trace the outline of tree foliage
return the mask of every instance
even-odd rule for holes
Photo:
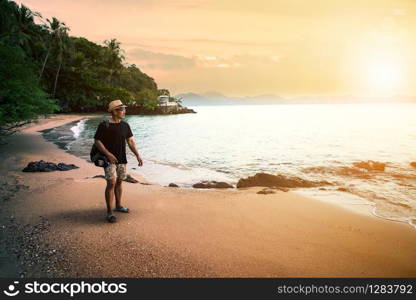
[[[41,89],[37,83],[38,79],[35,72],[32,62],[28,60],[21,48],[0,44],[0,128],[3,134],[14,131],[18,124],[24,123],[24,121],[34,118],[42,114],[49,114],[60,108],[55,104],[55,100],[48,98],[46,93]]]
[[[9,0],[0,0],[0,53],[1,57],[0,76],[1,84],[0,97],[0,126],[22,121],[28,118],[33,118],[37,115],[55,112],[76,112],[105,110],[109,102],[115,99],[120,99],[130,106],[145,105],[153,107],[158,95],[158,89],[154,79],[145,74],[135,65],[126,63],[120,42],[115,39],[107,39],[100,45],[81,37],[74,37],[69,35],[70,29],[65,23],[54,17],[44,20],[40,13],[32,11],[22,4],[20,6]],[[35,19],[40,22],[35,23]]]

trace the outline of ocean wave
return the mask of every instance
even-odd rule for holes
[[[351,165],[337,166],[332,165],[326,166],[315,166],[303,168],[300,170],[305,173],[312,173],[329,174],[341,176],[358,178],[363,179],[369,179],[377,177],[386,177],[398,179],[405,179],[416,180],[416,174],[414,174],[414,170],[410,167],[395,165],[391,163],[387,163],[375,162],[376,164],[371,165],[366,162],[352,162]]]
[[[371,201],[374,205],[373,214],[378,217],[391,220],[405,222],[415,227],[416,223],[416,175],[409,164],[394,164],[390,162],[383,163],[379,162],[372,163],[362,162],[353,162],[348,165],[315,166],[302,168],[301,171],[308,174],[317,174],[337,181],[339,185],[336,190],[346,192]]]
[[[84,126],[86,119],[83,119],[75,121],[56,127],[47,129],[41,131],[43,137],[47,140],[52,142],[58,146],[59,148],[67,151],[71,149],[71,144],[77,141],[80,137],[80,133],[84,130]]]
[[[69,129],[73,132],[73,136],[74,138],[78,138],[79,137],[81,132],[83,131],[85,127],[85,122],[88,120],[86,119],[82,119],[78,121],[75,126],[73,126]]]
[[[153,159],[147,159],[148,161],[152,161],[152,162],[160,165],[164,165],[172,167],[183,170],[190,170],[193,169],[182,164],[178,163],[171,162],[161,161]]]

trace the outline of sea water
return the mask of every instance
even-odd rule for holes
[[[131,125],[137,147],[145,164],[140,168],[133,154],[128,150],[128,167],[130,171],[139,173],[149,180],[164,185],[174,183],[185,188],[191,188],[193,184],[203,180],[225,181],[235,185],[240,178],[252,176],[259,172],[299,177],[310,180],[325,180],[331,182],[331,186],[309,189],[298,189],[298,191],[321,197],[331,195],[336,199],[348,194],[366,201],[373,206],[375,215],[416,225],[416,169],[409,164],[416,161],[416,104],[405,103],[367,104],[304,104],[191,106],[197,113],[172,115],[146,116],[127,115],[125,120]],[[76,155],[88,159],[95,131],[102,117],[82,120],[70,127],[75,138],[66,145],[66,149]],[[368,160],[386,163],[386,170],[377,172],[354,167],[353,163]]]

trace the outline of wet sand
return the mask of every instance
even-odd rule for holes
[[[256,194],[262,187],[222,190],[193,190],[160,186],[136,174],[132,174],[140,183],[123,183],[123,204],[132,210],[127,214],[117,213],[118,223],[111,224],[105,221],[104,179],[92,177],[103,174],[103,170],[84,160],[67,153],[42,137],[40,131],[89,116],[68,114],[51,116],[27,127],[18,134],[9,138],[9,143],[0,147],[3,159],[0,163],[2,201],[0,227],[9,228],[6,235],[10,240],[10,222],[35,226],[41,219],[49,224],[39,238],[47,242],[48,249],[56,259],[48,259],[44,262],[55,265],[35,268],[20,262],[26,276],[42,277],[55,276],[78,277],[416,277],[416,231],[407,224],[389,221],[349,210],[342,207],[289,192],[278,191],[274,194]],[[80,169],[40,173],[26,173],[21,171],[29,161],[41,160],[74,164]],[[4,276],[11,267],[0,264],[0,275]],[[41,247],[47,247],[40,241]]]

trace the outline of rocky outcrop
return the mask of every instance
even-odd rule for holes
[[[379,171],[384,172],[386,164],[384,163],[379,162],[370,160],[367,161],[355,162],[354,161],[353,166],[357,168],[365,169],[368,171]]]
[[[225,182],[209,181],[201,181],[201,182],[194,184],[193,187],[196,188],[233,188],[233,186]]]
[[[194,110],[183,106],[179,103],[176,105],[164,105],[162,104],[152,109],[147,108],[143,103],[130,103],[126,105],[128,105],[127,112],[128,115],[156,115],[177,114],[192,113],[196,113]],[[69,109],[62,108],[61,111],[63,113],[73,112],[74,113],[94,113],[107,112],[107,107],[98,106],[90,105],[84,105],[77,108],[73,108]]]
[[[287,192],[290,190],[287,188],[274,186],[272,187],[268,187],[264,188],[256,193],[259,194],[275,194],[277,189],[278,190],[285,192]]]
[[[134,178],[129,174],[128,173],[125,179],[123,180],[130,183],[138,183],[139,181]]]
[[[267,188],[265,188],[257,192],[257,194],[274,194],[276,193],[273,189]]]
[[[163,114],[161,115],[174,114],[195,113],[196,113],[193,109],[189,109],[189,108],[178,105],[179,106],[159,106],[154,109],[155,110],[150,110],[146,108],[143,106],[129,106],[128,110],[128,114],[131,115],[137,114],[138,115],[158,115]]]
[[[313,167],[303,168],[302,171],[306,173],[313,173],[330,174],[342,176],[353,177],[364,179],[370,179],[372,174],[367,171],[367,170],[354,167],[349,167],[344,166],[340,167]]]
[[[125,181],[131,183],[138,183],[140,182],[129,174],[127,174],[125,179],[122,181]],[[103,175],[96,175],[91,178],[101,178],[105,179],[105,176]],[[142,184],[144,184],[143,182]]]
[[[56,164],[51,162],[46,162],[42,160],[39,161],[31,162],[21,171],[26,172],[42,172],[61,171],[65,171],[74,169],[79,168],[79,167],[73,164],[69,164],[61,163]]]
[[[103,175],[96,175],[91,178],[101,178],[105,179],[105,176]],[[86,178],[88,178],[87,176]]]
[[[303,179],[296,177],[288,177],[281,175],[275,175],[264,173],[258,173],[253,176],[246,178],[241,178],[237,184],[237,188],[251,187],[255,186],[276,187],[290,188],[307,187],[313,187],[325,185],[331,185],[331,183],[324,181],[315,182]]]
[[[170,187],[180,187],[178,185],[174,183],[171,183],[167,186]]]

